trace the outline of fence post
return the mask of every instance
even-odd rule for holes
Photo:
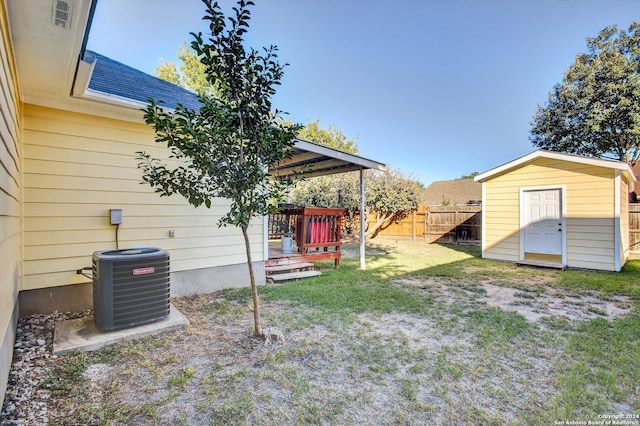
[[[428,241],[428,227],[427,229],[428,221],[428,215],[429,207],[427,206],[424,212],[424,215],[423,219],[424,225],[423,229],[424,229],[423,233],[424,241],[426,244]]]
[[[416,211],[414,210],[412,214],[412,242],[415,242],[416,240],[416,231],[417,233],[416,226]]]
[[[458,212],[459,208],[457,204],[454,209],[454,222],[455,244],[459,244],[458,235],[458,231],[457,227],[459,222],[458,221]]]
[[[427,213],[425,216],[426,225],[425,227],[426,237],[426,241],[427,243],[431,243],[431,210],[429,205],[427,209]]]

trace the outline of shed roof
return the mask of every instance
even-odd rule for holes
[[[625,162],[588,157],[543,150],[537,150],[526,155],[487,171],[478,175],[474,179],[478,182],[484,182],[497,176],[508,172],[541,158],[551,159],[606,168],[619,170],[626,179],[630,182],[635,182],[636,178],[630,165]]]

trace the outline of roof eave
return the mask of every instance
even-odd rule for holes
[[[545,158],[565,161],[619,170],[625,176],[628,181],[635,181],[636,179],[629,163],[580,156],[544,150],[537,150],[528,154],[478,175],[473,179],[478,182],[484,182],[496,176],[541,158]]]
[[[295,148],[305,151],[345,161],[353,164],[359,166],[364,169],[371,169],[385,172],[389,168],[385,164],[359,156],[352,154],[302,139],[296,138]]]

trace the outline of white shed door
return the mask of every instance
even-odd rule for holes
[[[549,190],[538,190],[526,191],[524,194],[524,212],[525,216],[524,243],[524,249],[525,253],[535,253],[549,255],[562,255],[562,236],[561,199],[561,193],[560,189],[553,189]]]

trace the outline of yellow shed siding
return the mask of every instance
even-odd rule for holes
[[[211,209],[203,208],[194,209],[181,196],[161,197],[145,184],[141,184],[141,173],[137,168],[136,151],[145,150],[157,156],[166,156],[166,151],[153,141],[153,133],[149,126],[29,105],[25,105],[24,141],[24,289],[34,289],[83,282],[87,280],[75,273],[78,268],[91,265],[91,254],[95,251],[115,248],[115,226],[109,224],[109,208],[123,209],[123,222],[118,231],[120,247],[156,246],[170,251],[172,271],[179,271],[244,263],[246,258],[241,232],[233,227],[219,228],[217,222],[228,209],[228,200],[218,199]],[[265,260],[263,240],[264,228],[262,218],[249,227],[254,260]],[[175,238],[169,238],[169,230],[175,231]]]
[[[484,256],[488,258],[511,261],[519,261],[520,238],[519,231],[519,221],[518,190],[513,188],[513,182],[506,185],[501,185],[501,181],[484,182],[483,216],[484,220],[484,237],[482,243]]]
[[[615,214],[614,207],[616,202],[615,183],[615,170],[607,168],[552,159],[540,158],[532,162],[507,171],[484,182],[483,214],[485,218],[483,249],[486,257],[504,260],[520,260],[520,189],[563,188],[565,221],[567,265],[575,267],[586,267],[613,270],[615,263]],[[626,217],[626,212],[621,210],[621,216]],[[620,188],[621,195],[627,189]],[[628,232],[628,226],[623,233]]]

